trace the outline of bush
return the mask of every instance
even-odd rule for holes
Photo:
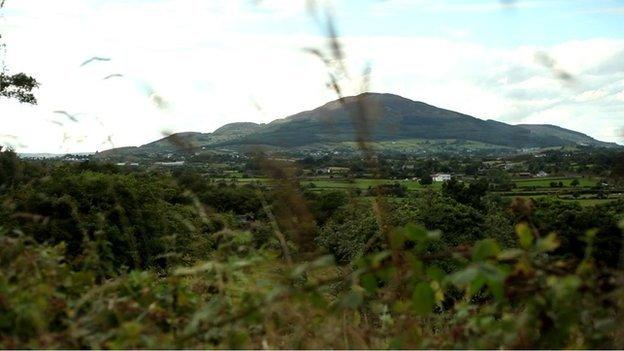
[[[68,257],[76,264],[82,262],[88,245],[95,245],[102,264],[102,273],[108,276],[113,271],[118,272],[126,268],[131,269],[153,267],[165,268],[170,260],[176,262],[196,259],[208,243],[208,234],[204,230],[204,224],[193,207],[180,201],[184,198],[182,191],[171,181],[159,176],[106,174],[87,171],[80,173],[70,173],[65,170],[59,170],[50,177],[21,188],[9,197],[10,208],[5,208],[4,223],[10,229],[19,229],[29,234],[39,242],[55,244],[65,243]]]
[[[374,247],[365,248],[366,243],[374,236],[380,235],[378,222],[371,210],[356,207],[341,210],[332,217],[322,229],[315,240],[316,244],[325,249],[334,256],[337,262],[344,263],[350,262],[353,258],[366,252],[363,251],[367,248],[369,253]]]

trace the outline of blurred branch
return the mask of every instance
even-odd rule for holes
[[[31,90],[38,88],[40,84],[33,78],[23,73],[12,75],[7,75],[4,73],[0,73],[0,96],[8,98],[13,98],[23,103],[36,104],[37,100]]]

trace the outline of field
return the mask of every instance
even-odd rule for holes
[[[366,189],[384,184],[393,184],[397,183],[406,186],[407,190],[412,191],[420,190],[429,187],[435,189],[440,189],[442,186],[442,182],[435,182],[429,186],[423,186],[417,181],[409,180],[377,179],[354,179],[353,181],[349,181],[341,179],[340,180],[326,179],[313,179],[309,180],[302,180],[301,185],[314,184],[315,187],[323,189],[349,188]]]
[[[442,186],[442,182],[435,182],[429,186],[423,186],[418,181],[412,180],[384,179],[379,179],[361,178],[350,180],[339,178],[334,179],[326,177],[319,177],[317,178],[309,178],[301,179],[300,182],[303,186],[313,183],[316,188],[325,189],[350,188],[367,189],[378,185],[398,183],[407,187],[408,191],[416,191],[427,187],[439,190]],[[530,188],[550,188],[550,182],[563,183],[564,188],[573,188],[571,184],[575,178],[546,178],[518,179],[514,180],[519,190]],[[597,181],[584,178],[576,178],[579,182],[578,188],[589,188],[595,186]],[[253,182],[266,183],[270,181],[266,178],[246,178],[236,177],[236,181],[242,183],[251,183]],[[221,180],[229,180],[225,178]]]
[[[421,190],[425,188],[441,189],[442,185],[442,182],[435,182],[428,186],[421,185],[418,181],[410,180],[378,179],[370,179],[366,178],[360,179],[347,180],[343,178],[337,179],[325,178],[317,178],[301,179],[300,182],[303,187],[313,183],[314,188],[321,189],[366,189],[380,185],[387,184],[393,184],[398,183],[405,186],[408,191],[414,191]],[[236,182],[245,184],[257,182],[263,184],[267,184],[271,181],[266,178],[236,178]],[[229,179],[221,178],[220,180],[228,181]]]
[[[582,197],[577,199],[571,198],[563,198],[559,197],[561,191],[574,189],[571,184],[574,179],[578,179],[579,183],[576,189],[583,189],[587,190],[596,185],[597,179],[578,178],[548,177],[547,178],[513,179],[518,187],[511,192],[501,192],[499,194],[506,198],[512,198],[516,197],[537,199],[546,197],[557,198],[565,202],[576,202],[584,206],[592,206],[607,203],[615,200],[615,198],[602,199]],[[438,190],[442,188],[442,182],[434,182],[433,184],[426,186],[421,185],[418,181],[410,180],[382,179],[361,178],[350,180],[343,178],[315,177],[313,178],[301,178],[300,183],[302,187],[310,187],[310,189],[315,191],[330,190],[343,190],[354,189],[365,190],[380,185],[398,183],[406,187],[409,192],[417,192],[427,188]],[[242,184],[253,183],[270,184],[271,180],[267,178],[243,178],[238,174],[239,177],[221,178],[217,180],[231,181],[235,178],[235,182]],[[562,182],[564,186],[561,188],[550,188],[550,182]],[[531,191],[534,187],[536,191]]]
[[[565,187],[572,187],[571,183],[576,179],[579,181],[578,187],[591,187],[595,186],[598,180],[594,179],[581,178],[563,178],[550,177],[546,178],[541,178],[519,179],[514,180],[518,187],[519,188],[544,187],[550,187],[550,183],[553,182],[557,183],[562,182]]]

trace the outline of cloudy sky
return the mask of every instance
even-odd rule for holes
[[[27,72],[41,81],[37,106],[22,105],[14,101],[0,100],[0,143],[9,143],[22,152],[76,152],[102,150],[115,146],[140,145],[161,137],[164,132],[196,131],[210,132],[224,124],[237,121],[266,122],[316,107],[336,97],[327,87],[327,73],[321,61],[303,49],[325,48],[324,31],[310,14],[305,0],[6,0],[0,24],[7,53],[0,53],[9,72]],[[624,0],[335,0],[321,3],[331,9],[344,47],[351,80],[344,82],[348,93],[359,93],[358,75],[368,66],[372,67],[370,91],[387,92],[483,118],[513,123],[550,123],[577,130],[606,141],[624,142]],[[84,61],[94,56],[110,59],[81,66]],[[74,115],[78,122],[54,111],[62,110]]]

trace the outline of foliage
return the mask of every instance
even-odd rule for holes
[[[4,151],[0,156],[15,167],[5,169],[5,191],[1,193],[0,236],[0,348],[419,348],[494,349],[622,348],[624,336],[621,331],[624,294],[620,257],[624,205],[621,201],[590,208],[550,200],[505,202],[502,198],[482,192],[483,184],[448,184],[440,191],[428,190],[393,204],[381,196],[362,203],[339,191],[300,195],[298,187],[270,190],[249,186],[216,186],[208,179],[192,173],[124,172],[117,168],[92,164],[50,166],[23,173],[30,166]],[[307,207],[319,228],[314,248],[303,247],[288,235],[286,246],[280,245],[285,213],[292,224],[306,218],[301,212]],[[220,210],[217,204],[244,193],[260,202],[252,207],[234,200]],[[285,203],[305,198],[301,208],[284,213]]]
[[[335,257],[336,261],[343,263],[347,263],[357,256],[365,253],[364,250],[371,250],[372,248],[366,248],[366,244],[374,237],[380,235],[379,225],[373,213],[369,209],[364,209],[360,206],[356,206],[344,209],[335,215],[323,228],[316,239],[316,244],[325,249]]]
[[[438,193],[433,191],[427,191],[422,193],[419,197],[413,198],[401,205],[399,209],[403,223],[412,222],[422,223],[428,230],[441,230],[443,241],[452,246],[469,243],[473,242],[483,237],[483,214],[477,210],[469,206],[445,197]]]
[[[430,174],[427,174],[423,175],[419,182],[422,185],[430,185],[433,183],[433,179]]]
[[[19,102],[32,104],[36,104],[37,100],[31,90],[38,88],[39,84],[35,79],[23,73],[19,73],[14,75],[8,75],[0,72],[0,96],[13,99],[17,99]]]
[[[577,204],[545,199],[540,199],[534,203],[532,213],[532,222],[540,232],[550,233],[555,232],[559,234],[562,246],[558,252],[565,255],[570,255],[580,259],[584,256],[587,244],[584,238],[584,233],[596,228],[596,235],[593,241],[594,249],[592,254],[594,259],[599,263],[614,267],[618,266],[620,259],[620,254],[623,242],[621,233],[618,224],[624,213],[624,202],[620,201],[593,207],[584,207]]]
[[[130,268],[165,267],[168,260],[181,261],[193,260],[209,242],[207,230],[209,226],[204,223],[184,198],[182,190],[166,179],[148,175],[129,175],[96,173],[89,171],[74,173],[70,170],[58,169],[48,177],[33,181],[13,193],[6,201],[4,211],[0,213],[6,228],[25,231],[38,241],[66,245],[67,256],[76,264],[86,264],[89,254],[94,254],[101,263],[101,273],[105,276]],[[174,256],[169,255],[170,251],[177,252]],[[91,247],[95,252],[88,252]]]

